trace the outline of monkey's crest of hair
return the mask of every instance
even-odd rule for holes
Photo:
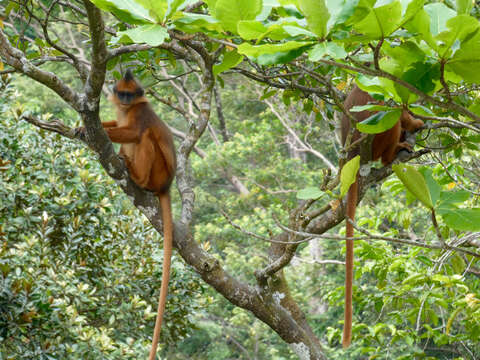
[[[126,81],[134,81],[134,77],[130,69],[127,69],[127,70],[124,75],[123,79]]]

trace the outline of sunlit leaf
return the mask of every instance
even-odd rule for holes
[[[363,121],[357,124],[357,129],[361,132],[369,134],[375,134],[383,132],[391,128],[399,121],[402,110],[400,109],[392,109],[394,110],[382,111],[378,112],[372,115]]]
[[[323,38],[327,35],[327,22],[330,16],[324,0],[298,0],[298,6],[300,10],[303,14],[307,20],[309,30],[316,34],[318,37]]]
[[[341,171],[340,180],[340,197],[344,197],[348,191],[351,185],[355,182],[357,173],[360,167],[360,156],[357,155],[352,159],[347,162],[343,167]]]
[[[306,188],[301,190],[297,192],[297,198],[300,199],[304,200],[313,199],[317,199],[326,194],[317,187],[308,187]]]
[[[422,174],[417,170],[413,167],[405,164],[395,164],[397,165],[392,165],[392,169],[408,190],[429,209],[433,209],[433,205],[429,190]]]
[[[121,38],[124,36],[128,37],[132,42],[137,43],[145,43],[152,46],[157,46],[162,44],[169,36],[166,28],[159,25],[154,24],[152,25],[145,25],[123,31],[118,32],[117,35]]]

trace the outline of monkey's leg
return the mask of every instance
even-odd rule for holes
[[[154,161],[156,156],[158,156],[155,152],[155,147],[150,134],[150,129],[147,129],[143,134],[141,138],[140,142],[135,148],[134,159],[131,163],[129,168],[131,177],[140,187],[149,189],[148,187],[150,180],[152,168]],[[155,190],[154,188],[149,190]]]

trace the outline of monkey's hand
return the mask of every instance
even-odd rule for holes
[[[87,140],[86,139],[86,131],[85,127],[76,127],[74,133],[75,137],[83,141]]]
[[[412,152],[413,150],[413,145],[408,142],[404,141],[406,142],[401,142],[397,144],[398,151],[403,150],[407,150],[408,152]]]

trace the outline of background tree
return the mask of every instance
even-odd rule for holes
[[[181,258],[212,288],[203,288],[186,268],[175,266],[167,319],[166,342],[176,342],[180,351],[164,347],[164,355],[174,358],[205,356],[191,345],[192,340],[200,347],[212,341],[209,358],[226,358],[234,353],[245,358],[284,358],[290,356],[285,344],[301,359],[341,358],[347,355],[339,348],[343,269],[339,247],[345,208],[338,183],[338,167],[351,143],[341,149],[335,139],[336,111],[343,111],[342,101],[353,82],[386,102],[387,106],[366,107],[380,112],[360,126],[362,131],[370,135],[385,130],[404,105],[429,124],[418,139],[419,151],[403,155],[403,161],[414,160],[418,166],[394,165],[397,175],[380,185],[394,170],[368,163],[361,169],[363,205],[357,220],[354,345],[348,351],[353,358],[471,357],[479,353],[478,238],[480,210],[476,208],[478,181],[477,145],[480,119],[476,97],[480,41],[478,11],[471,1],[432,3],[424,1],[252,1],[211,0],[206,2],[105,0],[64,2],[56,1],[6,1],[2,6],[3,19],[0,37],[5,112],[11,108],[18,118],[71,139],[80,118],[88,133],[86,142],[106,171],[157,231],[162,229],[155,199],[134,185],[100,125],[100,118],[112,118],[111,107],[99,103],[108,87],[127,67],[133,67],[178,139],[178,170],[174,195],[175,219],[175,246]],[[158,287],[156,269],[161,255],[151,251],[160,247],[146,225],[116,193],[92,182],[102,177],[77,141],[74,151],[40,129],[33,141],[34,130],[8,116],[1,120],[5,133],[0,153],[6,205],[2,207],[2,303],[2,350],[9,356],[64,356],[82,349],[84,358],[142,356],[147,350],[152,302]],[[39,160],[61,164],[63,182],[37,167]],[[9,73],[19,73],[43,85],[42,89],[16,76],[12,85]],[[25,168],[40,172],[38,184],[21,172]],[[69,336],[51,332],[57,326],[69,327]],[[105,299],[94,294],[114,283]],[[266,332],[266,324],[283,340],[283,344]],[[249,310],[259,322],[253,322],[238,308]],[[178,340],[189,332],[195,334],[182,344]],[[133,224],[118,225],[118,216]],[[23,225],[32,231],[19,237]],[[54,193],[68,185],[67,194]],[[190,320],[201,326],[193,332]],[[141,287],[131,276],[141,277]],[[55,101],[60,97],[69,107]],[[17,98],[23,105],[11,105]]]

